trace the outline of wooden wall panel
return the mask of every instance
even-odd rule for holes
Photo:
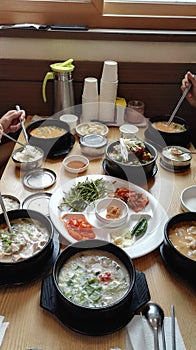
[[[180,88],[181,80],[187,70],[191,70],[192,72],[196,72],[196,64],[180,63],[140,63],[118,62],[118,69],[119,80],[118,91],[118,96],[123,97],[127,100],[136,99],[140,99],[144,101],[145,105],[145,113],[147,117],[164,114],[171,114],[181,94]],[[46,60],[4,59],[0,59],[0,89],[1,93],[0,104],[0,114],[2,114],[12,107],[13,109],[17,103],[30,114],[49,115],[53,115],[53,82],[48,80],[47,87],[47,104],[42,101],[42,82],[47,71],[50,71],[50,64],[54,62]],[[91,76],[97,77],[100,81],[103,64],[102,62],[74,61],[75,69],[73,73],[73,78],[75,98],[75,105],[81,104],[81,99],[84,77]],[[185,100],[178,113],[178,115],[185,118],[191,126],[193,137],[196,140],[196,112]]]

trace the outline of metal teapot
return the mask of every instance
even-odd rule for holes
[[[73,59],[69,59],[68,61],[51,64],[50,67],[52,71],[46,73],[46,74],[43,81],[42,88],[42,96],[45,103],[47,101],[46,96],[46,85],[48,80],[54,80],[54,111],[55,113],[65,109],[74,105],[74,95],[73,86],[72,71],[74,70]]]

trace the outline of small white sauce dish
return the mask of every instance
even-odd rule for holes
[[[181,205],[182,209],[186,212],[196,212],[196,185],[194,185],[189,187],[188,187],[183,190],[181,194]]]
[[[95,214],[97,218],[101,222],[105,225],[111,227],[119,227],[117,226],[124,224],[128,217],[128,208],[127,204],[120,199],[116,198],[115,198],[106,197],[95,202]],[[119,213],[115,216],[115,215],[116,213]],[[108,215],[109,213],[109,217],[107,217]]]
[[[75,174],[84,172],[88,168],[89,164],[89,162],[88,158],[82,155],[71,155],[63,159],[63,165],[66,171],[70,172],[71,173],[75,173]]]

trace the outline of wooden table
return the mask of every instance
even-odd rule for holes
[[[124,329],[111,335],[99,337],[95,337],[80,335],[70,330],[60,323],[57,318],[41,308],[39,304],[40,298],[41,278],[36,281],[25,285],[4,287],[0,287],[0,314],[5,316],[5,320],[10,323],[2,345],[1,350],[24,350],[31,347],[37,347],[43,350],[108,350],[113,347],[119,347],[123,350],[126,349]],[[135,259],[134,262],[136,269],[145,273],[152,300],[158,303],[163,307],[166,316],[170,316],[171,312],[171,305],[174,304],[179,325],[185,344],[187,350],[191,350],[195,349],[196,337],[196,305],[195,290],[181,278],[176,276],[167,269],[163,262],[158,248],[145,256]],[[166,210],[169,216],[176,214],[181,211],[180,202],[180,193],[185,187],[195,184],[196,180],[196,157],[194,154],[192,160],[190,169],[182,173],[173,173],[163,169],[157,160],[158,171],[154,178],[149,180],[146,186],[152,195],[154,195]],[[10,158],[1,180],[1,192],[5,194],[11,194],[17,196],[21,202],[28,196],[34,192],[24,188],[22,182],[22,173],[15,166]],[[52,169],[57,175],[57,182],[50,188],[46,191],[52,193],[61,183],[70,180],[76,176],[65,172],[62,167],[62,158],[54,160],[46,159],[44,167]],[[84,174],[103,174],[102,163],[102,159],[91,159],[89,168]],[[108,135],[108,139],[113,140],[119,138],[119,133],[118,128],[112,127]],[[79,143],[76,141],[71,153],[80,153]],[[144,129],[140,129],[140,138],[143,139],[143,135]]]

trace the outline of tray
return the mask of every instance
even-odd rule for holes
[[[77,332],[88,335],[103,335],[104,330],[100,331],[97,326],[97,332],[95,333],[93,324],[92,327],[88,326],[83,322],[79,319],[76,320],[72,319],[71,313],[64,313],[60,312],[57,301],[56,292],[52,279],[52,275],[50,275],[44,279],[43,279],[42,283],[40,303],[40,306],[54,315],[66,326]],[[125,316],[124,322],[121,328],[127,325],[134,315],[137,309],[141,307],[150,300],[150,295],[145,276],[143,272],[136,271],[136,279],[132,298],[132,302],[130,306],[129,316],[126,318]]]

